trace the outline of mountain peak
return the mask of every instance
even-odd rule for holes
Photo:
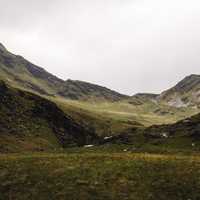
[[[198,85],[200,84],[200,75],[194,74],[190,74],[192,75],[187,76],[177,84],[174,88],[175,89],[181,92],[188,92]]]
[[[164,101],[168,102],[168,104],[172,106],[179,107],[195,106],[200,104],[200,75],[194,74],[190,74],[192,75],[187,76],[182,80],[179,82],[172,88],[164,92],[160,95],[160,99],[164,100]]]

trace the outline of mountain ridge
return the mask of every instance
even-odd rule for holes
[[[86,82],[82,81],[77,81],[67,80],[65,81],[50,73],[44,69],[30,62],[21,56],[12,54],[1,44],[0,47],[0,78],[12,85],[18,86],[21,88],[29,90],[37,93],[41,95],[52,96],[60,96],[69,99],[81,99],[85,100],[93,98],[97,100],[101,96],[102,96],[101,100],[117,101],[123,98],[128,97],[127,96],[99,85]]]
[[[0,79],[1,79],[7,82],[11,85],[23,89],[42,95],[51,97],[55,96],[67,99],[89,101],[87,100],[98,101],[109,101],[113,102],[128,99],[133,103],[140,104],[151,101],[155,103],[163,103],[173,107],[194,107],[198,108],[200,105],[200,75],[192,74],[186,77],[179,82],[173,87],[169,89],[158,94],[148,93],[139,93],[132,96],[126,95],[120,93],[105,87],[87,82],[77,80],[73,80],[69,79],[65,81],[50,73],[43,68],[33,64],[21,56],[10,53],[3,44],[0,43]]]

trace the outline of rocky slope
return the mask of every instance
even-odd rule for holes
[[[166,102],[169,105],[176,107],[186,107],[191,106],[198,107],[200,104],[200,75],[190,75],[185,78],[172,88],[168,90],[163,92],[159,97],[159,100],[162,101]]]
[[[143,104],[147,102],[151,102],[161,105],[159,104],[164,104],[173,107],[177,108],[190,107],[199,108],[200,104],[200,75],[197,75],[193,74],[191,75],[186,77],[178,83],[173,87],[161,93],[162,94],[141,93],[134,95],[130,98],[130,102],[132,102],[132,104],[139,104],[137,105]]]
[[[34,94],[13,88],[7,85],[2,81],[0,81],[0,152],[5,152],[27,150],[33,151],[59,148],[71,146],[78,146],[87,144],[95,142],[97,139],[96,135],[78,124],[60,110],[54,103]]]

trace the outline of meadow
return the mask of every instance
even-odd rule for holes
[[[132,200],[195,200],[200,199],[200,158],[198,154],[188,156],[186,155],[167,155],[140,153],[136,153],[118,152],[114,153],[96,152],[86,152],[82,152],[72,153],[68,152],[62,153],[40,153],[18,154],[4,154],[0,155],[0,199],[3,200],[7,199],[22,200],[28,199],[33,200],[65,199],[70,200],[110,200],[128,199]]]

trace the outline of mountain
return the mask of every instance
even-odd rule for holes
[[[156,103],[164,103],[170,106],[175,107],[196,107],[200,106],[200,75],[192,75],[188,76],[181,81],[176,85],[170,89],[161,93],[162,94],[140,93],[135,95],[131,97],[124,95],[104,87],[98,85],[80,81],[69,80],[65,81],[53,75],[42,68],[35,65],[28,61],[22,57],[11,53],[0,43],[0,79],[3,80],[13,86],[33,92],[41,95],[63,97],[61,98],[76,100],[86,100],[105,101],[109,101],[113,102],[128,99],[130,103],[136,105],[140,105],[150,101]]]
[[[0,152],[13,152],[26,150],[33,151],[38,151],[51,149],[51,150],[64,147],[73,146],[79,146],[94,142],[97,138],[95,134],[76,123],[73,119],[66,115],[63,111],[58,108],[56,104],[41,97],[31,93],[10,87],[2,81],[0,81]]]
[[[157,103],[157,99],[159,96],[158,94],[148,93],[138,93],[129,98],[129,103],[135,105],[141,105],[147,103]]]
[[[175,86],[165,91],[164,91],[160,94],[143,93],[139,93],[135,95],[134,95],[129,99],[132,101],[133,105],[134,103],[139,105],[150,101],[160,105],[160,104],[164,104],[169,106],[178,108],[187,107],[191,107],[198,108],[200,105],[200,75],[193,74],[186,77],[175,85]]]
[[[200,106],[200,75],[196,75],[192,74],[194,75],[187,76],[176,85],[170,89],[161,93],[161,95],[157,98],[160,100],[165,102],[169,105],[176,107],[185,107],[192,106],[196,107]]]
[[[81,81],[74,81],[70,80],[64,81],[53,75],[42,68],[35,65],[28,61],[22,57],[11,53],[0,43],[0,79],[1,79],[16,87],[18,87],[30,91],[34,92],[41,95],[52,96],[60,96],[69,99],[81,99],[85,100],[90,99],[94,99],[92,98],[103,100],[116,101],[120,100],[126,96],[101,86],[96,85]]]
[[[104,87],[86,82],[81,81],[77,81],[71,80],[70,79],[66,81],[63,87],[63,88],[58,94],[63,97],[75,100],[82,99],[82,100],[93,99],[113,101],[118,101],[127,98],[128,96],[120,94],[116,92],[105,87]]]
[[[49,73],[40,67],[37,66],[31,63],[22,57],[11,53],[1,44],[0,45],[0,78],[13,85],[21,88],[36,92],[43,95],[55,95],[61,86],[64,82],[64,81]]]

